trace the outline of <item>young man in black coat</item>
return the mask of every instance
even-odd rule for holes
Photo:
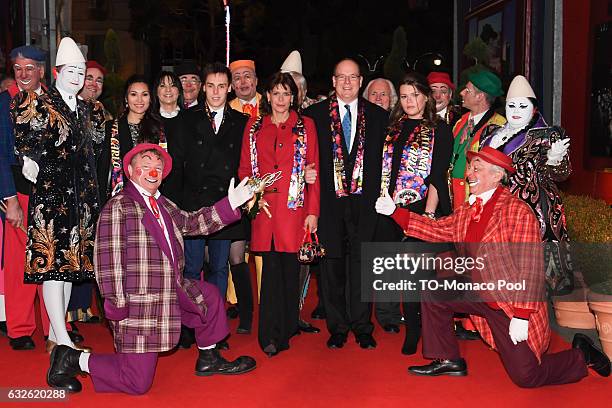
[[[363,81],[358,63],[351,59],[343,59],[336,64],[332,80],[335,91],[331,97],[306,109],[304,113],[315,121],[318,135],[320,156],[321,210],[318,232],[319,238],[326,251],[326,255],[321,262],[321,274],[324,304],[327,315],[327,325],[330,337],[327,343],[329,348],[341,348],[346,341],[349,330],[354,332],[357,341],[363,349],[376,348],[376,342],[372,336],[373,326],[371,322],[371,304],[361,301],[360,253],[362,242],[372,241],[376,217],[374,206],[380,192],[380,184],[383,142],[389,114],[383,109],[358,96]]]
[[[183,209],[189,211],[213,204],[226,194],[230,179],[237,176],[243,133],[249,117],[231,108],[227,103],[227,96],[231,89],[231,74],[228,68],[220,62],[206,65],[202,76],[205,102],[180,113],[180,119],[168,149],[175,164],[164,192]],[[232,267],[232,274],[240,307],[241,324],[238,331],[245,334],[251,330],[253,304],[248,266],[244,261],[244,248],[248,233],[248,221],[243,220],[210,236],[185,239],[185,262],[184,277],[199,280],[205,256],[205,247],[208,246],[208,268],[206,280],[218,287],[221,297],[225,298],[228,282],[228,259]],[[231,251],[236,254],[230,258],[230,248],[239,247]],[[183,338],[180,346],[188,347]]]

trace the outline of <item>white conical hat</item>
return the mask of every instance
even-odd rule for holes
[[[71,63],[86,63],[85,59],[82,53],[72,38],[68,37],[64,37],[61,41],[58,48],[55,65],[58,66],[65,65]]]
[[[533,98],[537,99],[533,90],[529,83],[525,77],[521,75],[517,75],[512,81],[509,87],[507,94],[506,99],[509,99],[519,97]]]
[[[281,67],[281,72],[296,72],[302,74],[302,65],[301,56],[298,50],[293,50],[285,60]]]

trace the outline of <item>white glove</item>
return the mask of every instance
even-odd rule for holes
[[[22,173],[25,178],[32,183],[36,184],[37,178],[39,171],[39,167],[37,163],[33,160],[24,155],[23,159],[24,163],[22,169]]]
[[[382,196],[379,197],[376,202],[375,207],[377,213],[389,216],[393,214],[396,209],[396,206],[392,198],[390,197],[387,189],[385,189]]]
[[[253,192],[246,184],[250,178],[245,177],[238,186],[234,186],[234,178],[230,179],[230,184],[228,190],[228,198],[233,211],[234,210],[241,206],[249,200],[253,196]]]
[[[547,153],[547,160],[546,164],[549,165],[555,166],[559,164],[567,153],[569,146],[570,142],[570,138],[566,138],[557,141],[553,143]]]
[[[524,319],[513,317],[510,323],[509,328],[509,334],[512,341],[515,345],[519,343],[528,339],[528,329],[529,321]]]

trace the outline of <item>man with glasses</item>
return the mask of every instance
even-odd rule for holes
[[[374,233],[376,217],[374,206],[380,190],[381,156],[388,114],[384,109],[358,96],[363,80],[358,63],[354,59],[344,58],[336,64],[332,81],[335,91],[328,99],[313,105],[305,110],[304,114],[314,119],[318,134],[320,158],[321,208],[318,232],[320,241],[326,250],[326,256],[321,261],[321,270],[323,297],[327,318],[327,326],[330,336],[326,346],[330,348],[342,348],[347,339],[348,331],[352,331],[361,347],[365,349],[376,348],[376,343],[372,335],[371,305],[361,300],[360,258],[361,243],[371,241]]]
[[[200,75],[200,71],[195,63],[191,62],[184,62],[176,67],[175,72],[180,79],[183,90],[183,98],[184,104],[183,109],[189,109],[199,104],[200,103],[199,99],[202,80]]]
[[[260,113],[260,104],[261,96],[256,89],[258,81],[255,70],[255,62],[251,60],[238,60],[231,63],[229,67],[232,75],[232,85],[236,97],[229,104],[231,108],[248,115],[249,117],[258,116]]]
[[[454,83],[452,82],[448,73],[432,71],[427,77],[428,82],[431,89],[433,97],[436,103],[436,110],[438,115],[448,124],[452,127],[458,121],[461,116],[461,112],[460,108],[452,103],[453,93],[456,87]]]

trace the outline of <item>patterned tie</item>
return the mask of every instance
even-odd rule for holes
[[[460,141],[462,145],[465,142],[468,137],[470,137],[472,132],[474,128],[474,122],[473,118],[470,118],[467,125],[466,129],[463,134]]]
[[[157,204],[156,199],[152,196],[148,196],[149,202],[151,206],[152,211],[155,217],[159,223],[162,230],[163,231],[164,231],[164,227],[161,218],[159,208]]]
[[[479,222],[483,211],[483,202],[482,198],[478,197],[476,197],[476,199],[474,203],[470,206],[473,210],[473,212],[471,218],[474,222]]]
[[[216,124],[215,117],[217,113],[216,111],[211,111],[211,117],[212,127],[215,134],[217,133],[217,129]]]
[[[347,149],[348,150],[350,151],[351,131],[351,115],[350,106],[346,103],[345,108],[347,111],[342,121],[342,125],[344,137]]]
[[[255,112],[255,107],[253,104],[247,103],[243,105],[242,108],[243,113],[247,114],[249,117],[253,117],[253,116]]]

